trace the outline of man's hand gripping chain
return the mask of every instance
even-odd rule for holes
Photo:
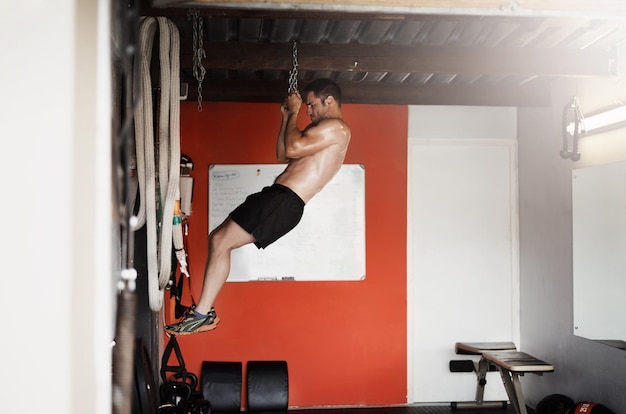
[[[296,114],[298,113],[303,102],[299,92],[296,91],[289,94],[285,100],[283,104],[282,109],[287,115],[291,113]]]

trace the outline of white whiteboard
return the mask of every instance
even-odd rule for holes
[[[345,164],[327,186],[306,204],[302,220],[293,230],[265,249],[259,249],[253,244],[247,245],[233,251],[231,257],[231,269],[227,281],[273,280],[323,281],[361,280],[365,278],[365,171],[361,164]],[[249,195],[260,191],[263,187],[271,185],[279,174],[285,169],[285,164],[241,164],[219,165],[209,166],[209,232],[219,225]]]

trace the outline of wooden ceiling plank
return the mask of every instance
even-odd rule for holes
[[[470,48],[395,46],[391,45],[376,46],[368,45],[311,45],[303,44],[298,47],[298,69],[305,71],[369,72],[434,73],[474,75],[610,76],[614,75],[614,56],[610,51],[596,50],[577,50],[526,48]],[[292,65],[291,52],[291,44],[223,43],[205,43],[206,58],[202,63],[206,69],[246,70],[290,70]],[[181,66],[188,69],[193,61],[190,52],[184,49],[181,59]]]
[[[550,105],[549,89],[540,85],[534,86],[513,87],[509,86],[499,87],[490,87],[447,85],[412,85],[408,84],[388,85],[378,83],[356,82],[342,82],[341,86],[345,104],[431,105],[473,105],[527,107],[544,107]],[[205,81],[203,85],[203,101],[248,102],[270,102],[279,103],[284,100],[286,83],[282,81],[241,81],[225,80],[223,81]],[[188,100],[194,102],[197,98],[195,84],[190,84]]]
[[[294,0],[287,2],[280,0],[151,0],[150,5],[157,8],[178,7],[198,7],[202,8],[213,7],[283,9],[313,9],[317,10],[332,9],[358,10],[360,8],[366,8],[381,12],[392,12],[398,10],[408,13],[427,13],[462,14],[530,16],[538,14],[570,16],[598,16],[603,17],[626,16],[626,8],[621,0],[527,0],[523,2],[512,2],[507,3],[502,0],[387,0],[383,2],[378,0]]]

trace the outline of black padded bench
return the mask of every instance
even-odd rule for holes
[[[526,373],[532,373],[537,375],[541,375],[545,372],[554,372],[554,367],[550,364],[523,352],[486,352],[481,356],[496,365],[501,375],[509,400],[518,414],[527,414],[526,404],[525,403],[519,378]]]
[[[545,372],[554,372],[554,367],[548,363],[523,352],[518,352],[513,342],[487,342],[483,343],[465,342],[457,342],[455,348],[456,354],[467,355],[480,355],[480,360],[474,364],[473,369],[477,376],[476,401],[452,403],[452,408],[506,407],[506,402],[502,406],[502,402],[483,402],[484,388],[486,381],[486,373],[493,367],[499,371],[510,402],[517,414],[527,414],[526,406],[519,377],[527,373],[541,375]],[[451,360],[451,371],[453,365]]]
[[[508,401],[484,401],[484,393],[486,382],[486,376],[488,371],[493,371],[497,369],[494,365],[490,364],[488,360],[482,358],[483,353],[493,351],[509,352],[517,350],[515,344],[511,342],[490,342],[486,343],[470,342],[457,342],[455,345],[455,353],[461,355],[466,355],[481,356],[480,360],[476,362],[472,360],[454,361],[450,361],[450,371],[455,372],[475,372],[477,379],[475,397],[475,401],[455,402],[451,404],[452,409],[477,408],[506,408]]]

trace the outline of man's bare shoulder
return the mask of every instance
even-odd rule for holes
[[[329,125],[342,126],[347,127],[347,123],[341,118],[334,117],[331,117],[320,120],[317,125]]]
[[[319,121],[315,126],[320,130],[336,133],[342,133],[349,137],[350,133],[350,129],[347,123],[343,119],[339,118],[327,118]]]

